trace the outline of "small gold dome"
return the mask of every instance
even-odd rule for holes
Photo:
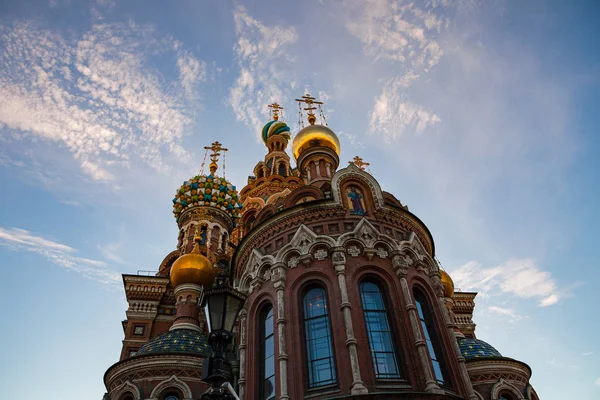
[[[444,287],[444,296],[447,297],[452,297],[452,296],[454,292],[454,284],[449,274],[443,270],[440,270],[441,274],[441,278],[443,287]]]
[[[210,288],[214,282],[216,271],[211,262],[208,258],[200,253],[199,247],[200,237],[194,237],[195,243],[193,250],[189,253],[181,256],[174,262],[171,268],[170,275],[171,282],[174,287],[186,283],[190,283],[200,285],[206,288]]]
[[[301,152],[310,147],[319,146],[327,147],[335,151],[338,156],[340,155],[340,144],[337,135],[328,127],[321,125],[309,125],[298,132],[293,139],[292,148],[292,152],[295,159],[297,160]]]

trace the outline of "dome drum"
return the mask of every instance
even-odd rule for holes
[[[228,232],[232,231],[234,227],[234,223],[229,215],[225,211],[209,206],[197,206],[184,210],[180,215],[177,221],[179,229],[185,228],[193,221],[207,222],[210,221],[218,224]],[[240,207],[241,209],[241,202]]]
[[[316,160],[320,158],[326,158],[330,159],[332,164],[331,169],[332,173],[336,170],[339,163],[339,157],[337,153],[332,149],[328,147],[311,147],[302,152],[297,160],[297,164],[299,169],[303,170],[306,168],[306,164],[313,160]]]

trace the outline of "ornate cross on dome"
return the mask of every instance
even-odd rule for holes
[[[370,163],[364,162],[362,158],[358,156],[353,157],[353,161],[349,161],[349,164],[354,164],[360,168],[361,170],[365,170],[365,166],[366,167],[370,166]]]
[[[225,152],[229,150],[228,149],[223,147],[221,143],[217,141],[211,144],[211,146],[205,146],[204,149],[208,151],[209,150],[213,151],[210,155],[211,163],[209,167],[211,174],[214,174],[218,168],[218,164],[217,163],[218,159],[221,154],[221,151]],[[224,164],[223,167],[224,169]]]
[[[319,109],[324,102],[316,101],[314,97],[307,93],[308,94],[302,95],[300,99],[295,99],[299,104],[300,109],[303,102],[308,106],[303,109],[307,112],[308,120],[311,125],[314,125],[316,121],[316,117],[314,111],[318,109],[313,105],[318,105]]]
[[[279,111],[285,109],[276,102],[273,103],[268,105],[272,114],[273,119],[276,121],[279,119]]]

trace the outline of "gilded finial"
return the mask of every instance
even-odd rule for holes
[[[268,105],[272,114],[273,119],[276,121],[279,119],[279,112],[284,109],[282,106],[281,106],[276,102],[273,103]]]
[[[194,235],[194,246],[191,252],[194,253],[200,254],[200,250],[199,246],[202,240],[201,232],[200,229],[200,225],[196,225]]]
[[[364,171],[365,169],[366,166],[367,168],[370,164],[371,163],[364,162],[362,158],[358,156],[353,157],[353,161],[349,161],[349,164],[354,164],[362,170]]]
[[[209,170],[213,176],[218,168],[218,164],[217,164],[220,154],[221,156],[221,151],[225,152],[229,150],[228,149],[223,147],[222,146],[220,142],[217,141],[213,143],[212,142],[211,146],[205,146],[204,149],[208,151],[209,150],[213,151],[210,155],[211,164],[210,162],[209,166]]]
[[[308,119],[307,117],[308,121],[311,125],[315,125],[316,120],[315,110],[318,109],[314,106],[316,105],[320,106],[324,102],[316,101],[314,97],[307,93],[308,94],[302,95],[300,99],[295,99],[299,104],[300,108],[302,103],[304,103],[308,106],[303,109],[307,112]]]

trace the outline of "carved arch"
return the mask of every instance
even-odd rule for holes
[[[165,391],[169,389],[177,389],[181,391],[185,400],[193,400],[193,395],[188,385],[173,374],[171,377],[159,383],[153,390],[150,396],[149,400],[156,400],[160,399],[160,395]]]
[[[394,240],[387,235],[380,233],[366,218],[362,218],[356,226],[353,231],[345,233],[338,237],[336,245],[344,247],[349,241],[356,240],[360,241],[365,248],[374,248],[377,243],[385,244],[391,251],[398,249],[398,246]]]
[[[313,197],[317,200],[324,198],[322,191],[317,188],[313,186],[302,186],[290,192],[286,198],[284,204],[284,208],[288,208],[294,206],[300,200],[305,196],[309,196]]]
[[[127,380],[127,381],[113,389],[110,394],[111,399],[120,400],[126,395],[128,394],[132,395],[134,400],[141,400],[141,393],[138,387],[131,382],[132,381]]]
[[[345,168],[337,171],[334,175],[331,182],[333,198],[340,204],[343,204],[344,200],[341,194],[341,187],[344,180],[351,179],[355,179],[362,182],[368,187],[372,194],[375,208],[376,209],[383,207],[384,203],[383,192],[379,184],[373,176],[357,167],[355,164],[350,164]]]
[[[504,390],[509,392],[515,396],[517,400],[525,400],[523,395],[516,386],[506,381],[501,377],[498,382],[492,387],[491,394],[491,400],[497,400],[500,392]]]
[[[290,189],[288,188],[286,188],[286,189],[280,192],[275,193],[268,198],[266,202],[266,204],[275,204],[277,199],[284,197],[291,193]]]
[[[256,214],[256,219],[254,223],[256,224],[260,223],[265,220],[274,215],[277,211],[276,207],[272,204],[268,204],[261,210]]]

